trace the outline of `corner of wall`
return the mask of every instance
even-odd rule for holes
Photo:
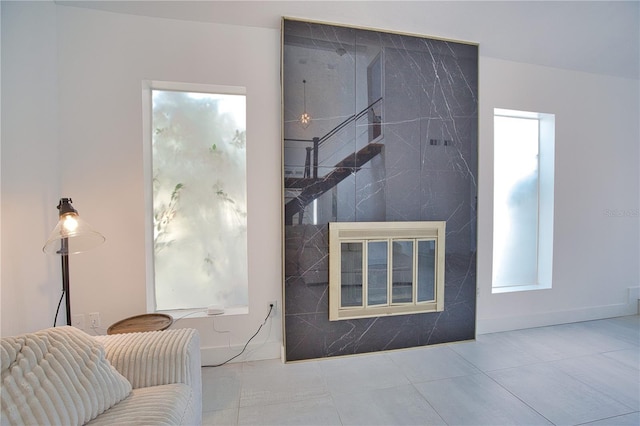
[[[633,287],[629,287],[628,290],[628,296],[630,311],[632,311],[635,307],[635,314],[640,314],[640,286],[637,286]]]

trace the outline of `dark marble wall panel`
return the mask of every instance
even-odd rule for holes
[[[370,161],[371,167],[360,169],[355,175],[355,215],[358,222],[386,221],[385,197],[387,184],[387,179],[386,172],[384,168],[384,160],[380,155]]]
[[[347,155],[354,155],[371,141],[372,115],[365,114],[354,120],[348,120],[368,105],[370,86],[378,84],[383,100],[378,110],[381,114],[381,135],[370,142],[383,145],[381,152],[362,164],[347,169],[343,179],[321,195],[290,223],[285,223],[285,336],[286,358],[290,361],[403,348],[474,338],[475,331],[476,265],[477,123],[477,46],[418,37],[289,20],[284,20],[283,72],[285,177],[293,175],[291,164],[303,169],[304,159],[298,154],[312,137],[323,137],[339,123],[348,121],[343,128],[321,145],[319,176],[328,176]],[[444,312],[330,322],[328,318],[328,223],[332,221],[417,221],[442,220],[447,221],[445,267],[445,307]],[[290,82],[313,80],[307,87],[308,109],[314,119],[305,130],[296,122],[302,94]],[[382,59],[382,79],[376,82],[367,76],[367,68],[379,55]],[[296,193],[285,187],[285,205],[294,198]]]

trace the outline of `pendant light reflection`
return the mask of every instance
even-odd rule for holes
[[[303,112],[300,116],[298,122],[299,120],[300,125],[305,129],[308,127],[311,121],[311,117],[308,113],[306,109],[306,80],[303,80]]]

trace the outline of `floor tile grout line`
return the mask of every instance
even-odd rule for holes
[[[415,383],[410,383],[410,384],[417,393],[433,410],[443,422],[445,425],[449,425],[449,424],[445,419],[441,413],[439,412],[427,398],[427,397],[420,392]]]
[[[609,395],[593,387],[593,386],[586,382],[577,375],[573,374],[570,372],[566,371],[560,367],[551,366],[558,369],[563,373],[582,384],[586,386],[596,393],[604,396],[611,399],[616,402],[628,408],[633,411],[636,408],[631,407],[627,404],[615,398],[611,395]],[[631,370],[631,368],[627,367],[623,364],[617,361],[612,359],[612,361],[619,365],[623,368]],[[598,355],[603,355],[599,353]]]
[[[636,413],[640,414],[640,411],[631,411],[633,412],[618,415],[612,416],[597,420],[596,421],[604,421],[614,419]],[[589,422],[585,422],[574,425],[576,426],[582,426],[591,424],[595,421],[588,421]]]
[[[336,404],[335,400],[335,396],[329,391],[329,395],[332,403],[332,405],[337,414],[340,424],[344,426],[344,422]]]
[[[425,401],[433,410],[442,421],[446,425],[450,425],[446,421],[442,415],[431,403],[419,390],[416,386],[416,382],[415,384],[400,367],[390,354],[388,353],[384,355],[395,365],[396,365],[410,385],[417,393],[417,395]],[[449,345],[443,345],[444,348]]]
[[[532,406],[517,395],[507,388],[500,383],[495,379],[486,373],[482,372],[486,377],[515,398],[534,412],[550,423],[552,425],[556,425],[556,424]]]

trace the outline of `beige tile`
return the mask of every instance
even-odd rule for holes
[[[290,402],[267,405],[244,407],[240,407],[238,425],[274,425],[283,426],[288,425],[311,426],[323,426],[342,425],[336,409],[330,396],[324,396],[324,397],[301,400]]]
[[[356,425],[383,426],[392,425],[396,426],[405,425],[446,425],[444,421],[412,385],[402,385],[397,387],[368,390],[351,394],[344,394],[334,400],[343,425]]]
[[[543,417],[484,374],[466,376],[413,384],[448,425],[544,425],[551,424]]]

